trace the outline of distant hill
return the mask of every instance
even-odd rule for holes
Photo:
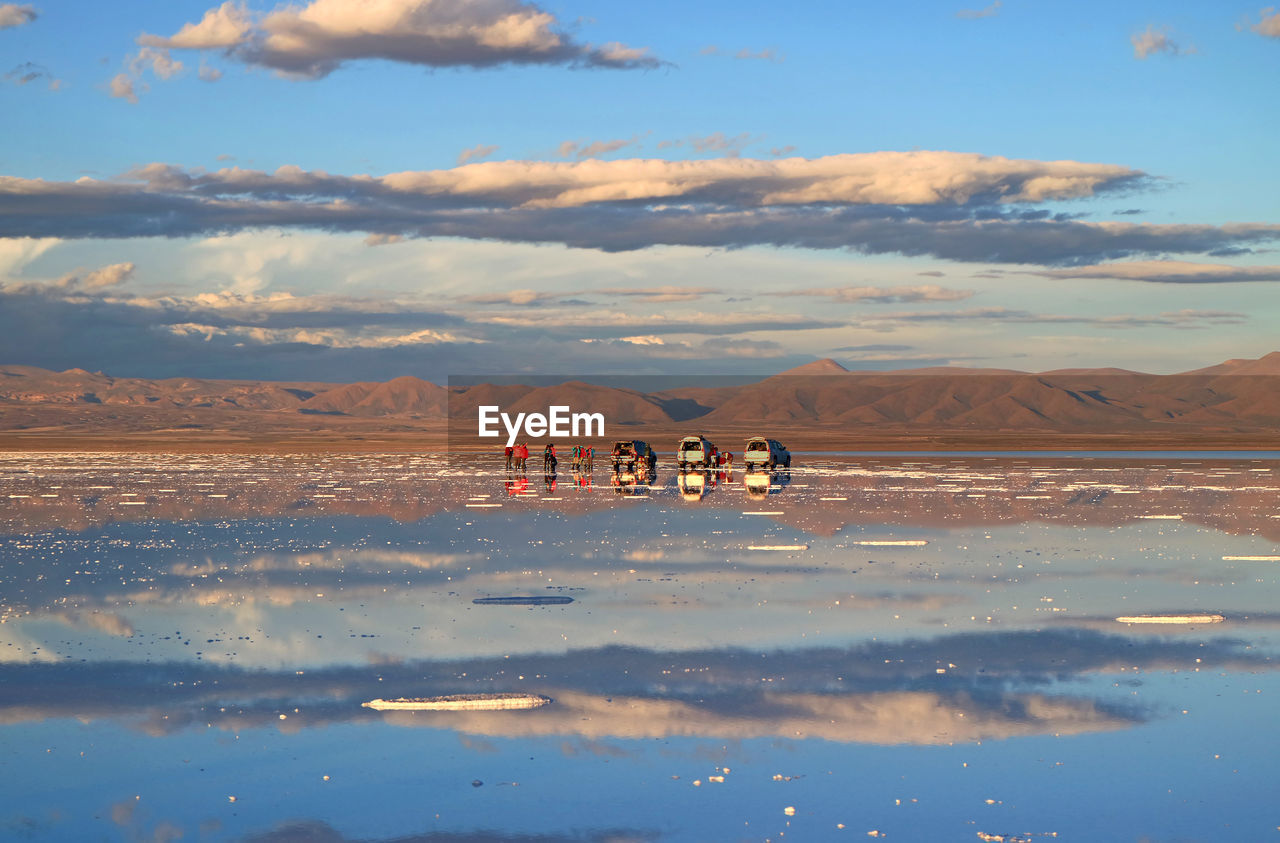
[[[1280,351],[1275,351],[1256,359],[1232,359],[1217,365],[1182,373],[1187,375],[1214,376],[1241,375],[1280,375]]]
[[[445,388],[413,376],[401,376],[385,383],[365,382],[336,387],[316,394],[297,407],[302,412],[373,417],[398,415],[428,418],[442,418],[447,415],[448,393]]]
[[[0,366],[0,402],[39,404],[109,404],[261,410],[295,410],[318,394],[338,386],[332,383],[219,380],[188,378],[159,379],[117,378],[80,369],[57,372],[26,366]]]
[[[206,419],[225,418],[228,429],[309,417],[313,426],[341,418],[396,421],[399,429],[412,422],[445,420],[452,406],[456,417],[474,418],[479,404],[497,404],[508,412],[543,412],[551,404],[604,413],[612,425],[662,425],[682,423],[706,430],[764,423],[847,430],[944,431],[1035,431],[1069,433],[1131,433],[1191,429],[1218,432],[1280,431],[1280,351],[1255,360],[1234,360],[1180,374],[1160,376],[1114,368],[1066,369],[1037,373],[995,369],[933,368],[886,372],[850,371],[831,359],[818,360],[747,385],[716,387],[692,386],[652,393],[575,381],[549,386],[483,384],[448,388],[408,375],[385,382],[352,383],[241,381],[185,378],[158,379],[118,378],[77,368],[59,373],[28,366],[0,366],[0,429],[17,430],[74,423],[87,431],[128,421],[134,431],[167,425],[198,426]]]

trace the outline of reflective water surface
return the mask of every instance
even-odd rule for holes
[[[797,456],[790,471],[680,473],[660,461],[655,472],[511,474],[494,458],[5,454],[0,464],[0,838],[48,840],[472,841],[477,840],[980,840],[1270,840],[1280,827],[1276,647],[1280,615],[1280,463],[1272,459]],[[532,710],[378,711],[361,705],[370,699],[516,692],[552,698]]]

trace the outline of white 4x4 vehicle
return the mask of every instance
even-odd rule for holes
[[[772,469],[778,466],[790,467],[791,459],[789,451],[780,443],[775,440],[762,437],[757,437],[748,441],[744,453],[744,461],[748,472],[756,466],[764,466]]]
[[[695,466],[704,468],[713,467],[713,453],[716,447],[702,435],[685,437],[679,443],[677,449],[677,461],[680,468],[691,467]]]

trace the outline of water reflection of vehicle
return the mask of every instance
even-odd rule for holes
[[[687,501],[695,501],[700,500],[714,489],[717,481],[714,473],[710,471],[692,471],[688,472],[680,472],[677,477],[677,485],[683,499]]]
[[[611,476],[611,483],[614,487],[617,494],[624,495],[647,496],[651,486],[656,480],[656,474],[650,469],[645,467],[637,471],[616,471]]]
[[[702,435],[684,437],[677,446],[677,460],[679,468],[694,467],[714,467],[716,450],[714,445]]]
[[[778,494],[791,480],[791,472],[785,469],[781,471],[748,471],[743,478],[743,485],[748,495],[753,498],[764,498],[771,494]]]
[[[757,466],[767,467],[771,469],[781,466],[790,467],[791,463],[791,456],[788,450],[776,440],[763,437],[756,437],[748,441],[745,449],[743,458],[748,471]]]

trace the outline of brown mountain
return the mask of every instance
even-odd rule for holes
[[[1117,369],[1066,369],[1036,374],[1008,370],[935,368],[897,372],[848,371],[833,360],[819,360],[750,384],[738,386],[693,386],[652,393],[573,381],[552,386],[494,385],[446,388],[409,375],[381,383],[266,382],[179,378],[154,380],[117,377],[75,369],[57,373],[29,366],[0,366],[0,430],[69,429],[97,433],[119,428],[140,432],[165,428],[216,428],[226,431],[349,429],[359,419],[360,430],[412,430],[425,421],[473,420],[479,404],[496,404],[508,413],[543,412],[552,404],[605,414],[609,425],[743,429],[759,426],[853,433],[1041,432],[1046,434],[1125,435],[1197,432],[1275,435],[1280,429],[1280,351],[1255,360],[1235,360],[1181,374],[1162,376]]]
[[[1187,372],[1182,374],[1195,376],[1244,375],[1280,375],[1280,351],[1275,351],[1256,359],[1232,359],[1217,365]]]
[[[339,387],[319,393],[297,407],[301,412],[374,417],[397,415],[438,419],[447,416],[448,391],[443,387],[412,376],[403,376],[384,383],[362,382]]]
[[[262,410],[295,410],[317,393],[333,388],[335,384],[312,382],[281,382],[177,378],[154,380],[134,378],[117,378],[80,369],[57,372],[26,366],[0,366],[0,402],[38,404],[110,404]]]

